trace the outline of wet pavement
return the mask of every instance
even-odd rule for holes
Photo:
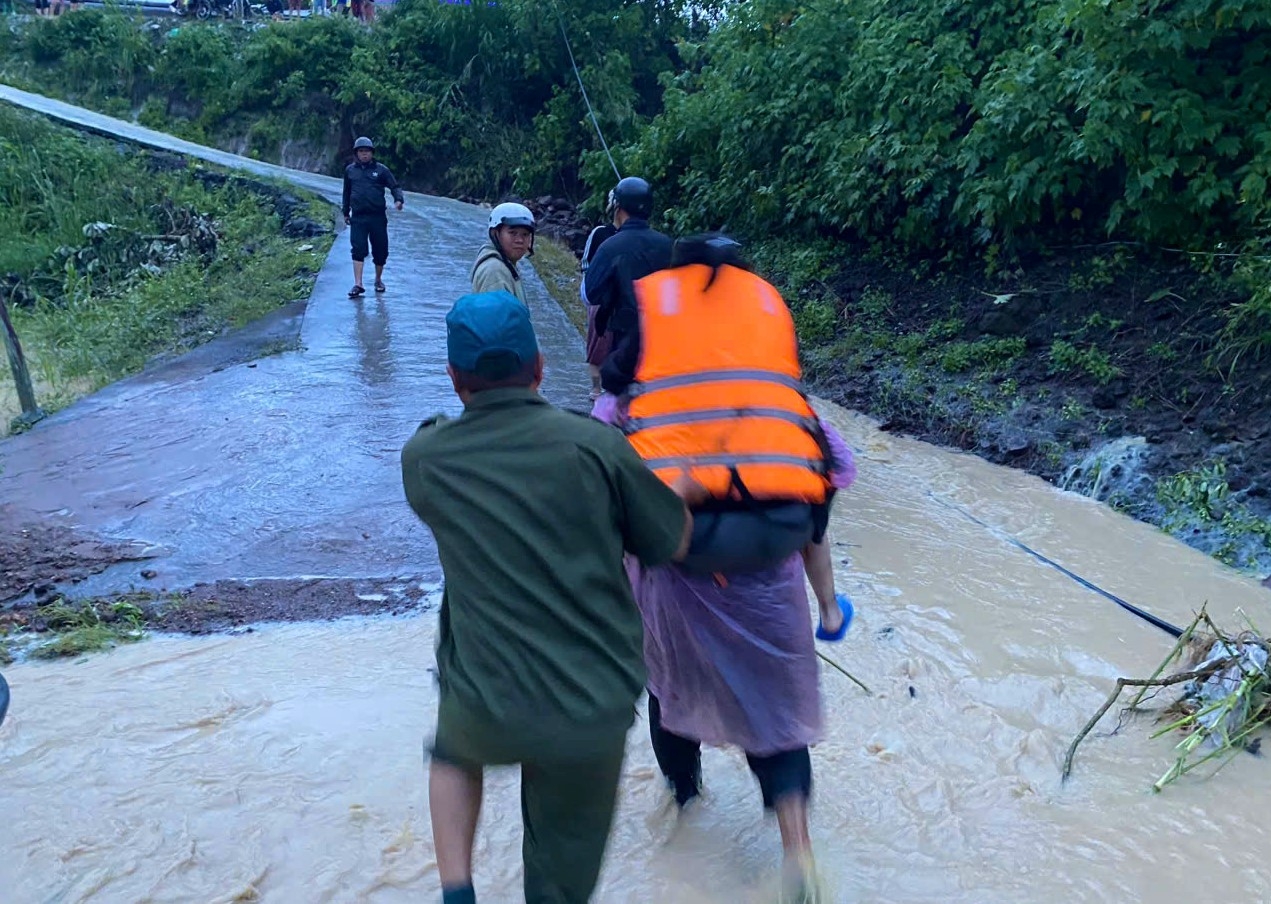
[[[431,538],[403,501],[399,451],[421,420],[434,414],[462,410],[445,373],[445,312],[467,289],[470,262],[485,235],[485,211],[443,198],[408,193],[404,212],[390,211],[390,254],[385,275],[389,292],[351,301],[345,296],[352,282],[347,233],[343,228],[317,278],[300,330],[300,350],[222,366],[214,354],[179,360],[105,388],[0,445],[0,500],[33,515],[110,538],[152,544],[158,557],[144,564],[156,577],[142,580],[136,562],[110,568],[80,584],[77,593],[101,593],[140,587],[178,587],[230,578],[365,577],[439,574]],[[5,87],[0,97],[102,131],[263,175],[283,178],[338,202],[341,183],[337,179],[287,170],[196,145]],[[536,328],[551,368],[542,391],[554,403],[584,409],[589,385],[581,338],[534,274],[526,277]]]

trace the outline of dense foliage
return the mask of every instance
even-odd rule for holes
[[[578,180],[579,154],[587,152],[587,188],[600,193],[613,181],[577,89],[554,9],[561,12],[601,124],[627,170],[644,172],[660,186],[678,224],[723,225],[757,234],[831,232],[913,249],[962,250],[1106,235],[1193,248],[1249,237],[1263,231],[1271,163],[1271,5],[1264,0],[780,0],[703,4],[677,0],[509,0],[490,6],[403,0],[371,30],[337,17],[258,28],[185,24],[165,32],[96,10],[33,24],[16,53],[55,71],[66,92],[107,96],[134,106],[150,97],[147,115],[202,138],[246,137],[249,151],[277,158],[283,141],[310,140],[345,152],[356,133],[373,133],[409,182],[439,191],[496,195],[508,190],[585,192]]]
[[[306,142],[324,149],[326,169],[346,156],[356,134],[373,134],[386,158],[409,185],[448,193],[496,196],[507,191],[585,193],[578,181],[579,152],[600,146],[581,97],[559,27],[563,20],[602,128],[610,141],[634,141],[642,124],[661,109],[661,76],[681,68],[676,43],[706,31],[702,18],[713,5],[674,0],[553,0],[549,3],[510,0],[489,6],[401,0],[370,29],[341,16],[261,26],[181,24],[171,29],[146,27],[119,14],[86,9],[75,15],[34,22],[9,43],[7,69],[38,89],[45,86],[91,105],[128,115],[140,108],[141,121],[196,139],[230,145],[239,139],[249,153],[278,160],[286,143]]]
[[[627,152],[628,163],[671,188],[677,221],[697,226],[725,223],[750,232],[831,230],[915,250],[1028,244],[1080,235],[1122,237],[1194,248],[1259,233],[1265,225],[1271,125],[1271,4],[1259,0],[845,0],[802,3],[758,0],[736,7],[727,21],[687,56],[699,65],[679,75],[665,93],[666,110]]]
[[[1234,268],[1253,296],[1233,317],[1227,345],[1271,349],[1271,297],[1264,245],[1271,153],[1271,4],[1264,0],[768,0],[698,3],[685,0],[505,0],[493,6],[403,0],[370,30],[338,16],[261,27],[184,25],[167,31],[92,10],[33,24],[7,40],[7,69],[52,74],[55,89],[116,113],[139,111],[143,122],[270,159],[288,158],[330,170],[345,158],[356,134],[371,133],[407,185],[448,194],[564,193],[598,202],[613,180],[574,80],[556,11],[570,35],[591,99],[623,172],[640,172],[657,185],[665,220],[675,229],[725,226],[752,239],[852,238],[893,253],[997,259],[1022,251],[1111,239],[1203,252],[1253,252]]]

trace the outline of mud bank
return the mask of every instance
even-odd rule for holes
[[[117,564],[143,561],[150,556],[146,544],[106,540],[49,519],[37,518],[10,505],[0,503],[0,612],[16,600],[29,596],[32,600],[48,596],[57,584],[73,584]]]
[[[880,419],[884,429],[972,452],[992,462],[1020,468],[1155,525],[1224,562],[1266,576],[1271,567],[1271,376],[1264,363],[1247,361],[1231,368],[1216,341],[1237,291],[1218,273],[1201,273],[1184,259],[1150,259],[1108,248],[1067,253],[989,278],[968,273],[930,273],[858,260],[829,278],[819,321],[803,312],[809,379],[817,394]]]
[[[0,505],[0,648],[8,641],[18,650],[35,648],[60,635],[91,624],[123,631],[149,630],[196,635],[229,631],[260,623],[325,621],[346,616],[397,615],[424,610],[439,601],[440,583],[432,573],[371,578],[295,578],[201,582],[175,590],[163,586],[148,563],[162,552],[140,542],[105,539],[56,521],[36,518],[9,505]],[[78,584],[91,576],[132,563],[136,570],[136,590],[93,597],[75,592]],[[85,651],[77,647],[67,647],[66,655]]]
[[[204,635],[241,629],[264,623],[312,622],[327,621],[347,616],[402,615],[425,610],[439,602],[440,592],[436,582],[422,576],[398,576],[375,579],[312,578],[202,583],[176,591],[147,590],[79,600],[46,593],[0,608],[0,640],[11,637],[16,645],[37,645],[72,627],[79,627],[83,617],[73,623],[70,617],[78,613],[104,625],[191,635]],[[67,654],[84,652],[75,648]]]

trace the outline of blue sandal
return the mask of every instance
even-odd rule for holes
[[[819,640],[830,642],[834,642],[842,640],[851,624],[854,614],[854,607],[848,596],[842,592],[835,596],[844,617],[840,628],[832,633],[827,631],[819,620],[815,636]]]

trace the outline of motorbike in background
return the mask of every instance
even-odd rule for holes
[[[268,16],[267,4],[250,2],[250,0],[173,0],[172,8],[177,15],[183,17],[192,17],[203,22],[216,17],[236,19],[248,19],[253,17]]]

